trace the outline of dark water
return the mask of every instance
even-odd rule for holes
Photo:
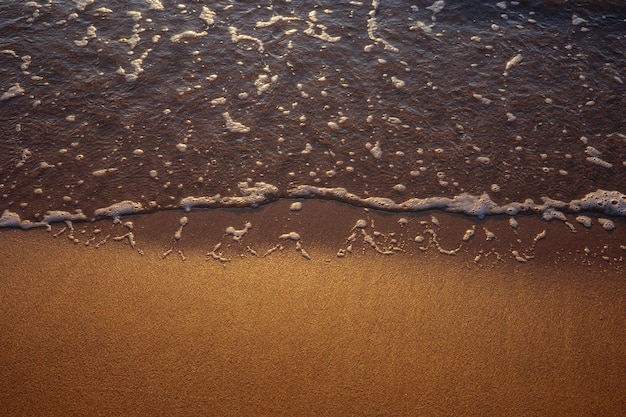
[[[545,197],[565,203],[602,190],[611,190],[608,214],[625,214],[626,200],[626,4],[601,0],[591,5],[574,2],[418,1],[149,1],[89,0],[34,2],[6,0],[0,4],[0,194],[0,211],[9,210],[24,219],[39,220],[47,210],[82,211],[90,218],[95,210],[127,199],[146,210],[180,207],[185,198],[218,196],[203,205],[245,205],[297,194],[295,190],[364,204],[368,197],[384,197],[400,202],[416,198],[439,202],[458,196],[487,194],[496,206]],[[261,190],[247,189],[242,183],[264,182]],[[244,193],[256,198],[229,200]],[[602,210],[603,202],[589,207]]]

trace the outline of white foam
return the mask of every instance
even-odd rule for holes
[[[138,11],[132,10],[126,12],[126,15],[131,17],[131,19],[135,22],[139,22],[143,17],[142,13]],[[137,30],[136,29],[132,31],[136,33],[137,33]]]
[[[0,227],[15,227],[24,229],[28,229],[34,227],[40,227],[45,225],[38,222],[32,222],[28,220],[22,221],[20,216],[16,213],[10,211],[6,208],[3,213],[0,217]]]
[[[105,169],[101,169],[93,171],[92,170],[92,175],[96,177],[103,177],[108,176],[114,174],[118,172],[118,168],[103,168]]]
[[[24,88],[21,87],[19,83],[16,83],[0,96],[0,101],[8,100],[9,99],[23,95],[25,92]]]
[[[542,219],[546,221],[550,221],[554,219],[557,219],[563,221],[567,221],[566,216],[562,212],[552,208],[547,208],[542,214]]]
[[[585,227],[587,228],[591,228],[592,226],[592,219],[589,217],[580,215],[575,218],[576,221],[581,224]]]
[[[248,232],[252,227],[252,225],[250,222],[246,222],[243,229],[235,229],[234,227],[230,226],[226,228],[225,233],[228,235],[232,236],[233,240],[240,242],[242,239]]]
[[[602,227],[604,229],[608,231],[611,231],[615,229],[615,225],[613,221],[609,219],[603,218],[598,218],[598,222]]]
[[[599,166],[609,169],[613,167],[613,164],[600,158],[596,156],[592,156],[586,158],[587,161]]]
[[[19,58],[19,55],[13,50],[7,49],[3,49],[5,50],[1,50],[0,53],[5,54],[11,55],[11,56],[15,58]]]
[[[546,230],[543,230],[537,234],[533,239],[533,246],[540,240],[545,239],[547,235],[547,234]]]
[[[428,25],[421,21],[417,21],[415,25],[409,27],[409,30],[421,30],[425,33],[430,35],[432,33],[432,29],[434,26],[434,24]]]
[[[286,233],[279,236],[279,239],[285,240],[289,240],[298,241],[301,239],[300,235],[296,232],[288,232],[290,233]]]
[[[601,156],[601,152],[595,148],[591,146],[587,146],[585,150],[585,154],[591,157],[599,157]]]
[[[376,15],[376,9],[378,6],[378,0],[373,0],[372,3],[373,9],[369,13],[369,17],[367,21],[367,29],[368,37],[377,44],[382,44],[385,50],[397,53],[400,50],[381,37],[377,36],[378,26]],[[365,48],[366,53],[371,51],[371,47],[370,48],[368,44]]]
[[[194,207],[255,207],[261,204],[274,200],[278,194],[278,188],[270,184],[260,182],[256,182],[252,187],[246,182],[240,182],[238,186],[243,197],[231,196],[223,197],[218,194],[211,197],[186,197],[180,200],[180,205],[185,211],[189,211]]]
[[[142,203],[134,202],[129,200],[125,200],[111,205],[107,207],[97,209],[93,212],[95,217],[109,217],[118,218],[123,215],[139,213],[144,209]]]
[[[181,42],[183,40],[191,38],[197,38],[206,36],[209,33],[205,31],[199,32],[197,32],[192,30],[188,30],[186,31],[172,35],[170,39],[172,42],[177,43]]]
[[[221,114],[224,118],[226,123],[226,128],[230,131],[234,133],[248,133],[250,130],[250,128],[239,122],[234,121],[231,117],[228,111]]]
[[[466,242],[468,241],[474,236],[475,232],[475,226],[474,224],[471,228],[466,230],[463,237],[462,236],[462,240]]]
[[[424,8],[433,12],[433,17],[436,14],[441,12],[445,6],[445,4],[444,0],[437,0],[430,6]]]
[[[80,11],[84,11],[87,6],[93,4],[95,0],[74,0],[74,2],[77,10],[78,9]]]
[[[148,49],[139,58],[135,59],[130,62],[133,68],[133,72],[128,73],[122,66],[117,70],[117,74],[124,75],[127,81],[131,82],[136,81],[139,75],[145,71],[142,67],[143,62],[147,57],[152,50],[153,49]]]
[[[406,186],[403,184],[397,184],[393,186],[393,190],[394,190],[398,192],[404,192],[406,190]]]
[[[379,159],[381,159],[382,155],[382,150],[380,146],[380,142],[378,140],[372,148],[371,146],[370,152],[374,158]]]
[[[174,236],[175,240],[179,240],[182,238],[182,234],[183,228],[187,225],[188,221],[188,218],[184,216],[179,219],[179,229],[176,231]]]
[[[528,258],[523,256],[516,250],[512,250],[511,253],[518,262],[522,263],[526,263],[528,260]]]
[[[265,51],[263,42],[259,39],[248,35],[239,35],[237,27],[231,26],[229,30],[231,37],[232,43],[238,43],[242,41],[247,41],[251,42],[256,43],[258,47],[258,51],[262,53]]]
[[[267,74],[259,74],[257,78],[254,83],[254,84],[257,89],[257,95],[260,95],[269,90],[272,84],[278,80],[277,74],[271,77]]]
[[[391,77],[391,78],[393,85],[397,88],[402,88],[404,87],[406,83],[402,80],[394,76]]]
[[[306,22],[308,27],[303,31],[307,35],[319,39],[326,42],[333,43],[339,42],[341,40],[341,36],[332,36],[327,33],[324,25],[316,25],[310,22]],[[316,33],[316,29],[320,29],[320,33]]]
[[[146,0],[146,1],[150,7],[149,8],[153,10],[162,11],[166,9],[164,7],[160,0]]]
[[[227,101],[226,97],[219,97],[214,99],[210,102],[212,106],[223,105],[227,103]]]
[[[95,26],[91,25],[87,28],[87,32],[85,36],[80,40],[75,40],[74,42],[77,46],[82,47],[86,46],[88,44],[89,40],[90,39],[97,38],[96,30],[97,32],[97,30]]]
[[[486,105],[488,105],[492,103],[492,100],[489,99],[480,94],[476,93],[472,93],[473,97],[478,100],[482,103]]]
[[[47,211],[44,215],[41,221],[35,222],[28,220],[21,220],[19,214],[12,212],[6,209],[0,217],[0,228],[9,227],[15,227],[24,229],[28,229],[38,227],[46,227],[50,231],[50,224],[60,222],[82,221],[88,219],[81,210],[76,210],[74,214],[66,211]]]
[[[212,11],[209,7],[205,6],[203,6],[202,11],[199,18],[205,21],[207,25],[212,25],[215,23],[216,13]]]
[[[274,15],[267,21],[257,21],[255,27],[258,28],[264,28],[269,27],[277,23],[282,21],[286,22],[301,21],[302,19],[295,17],[290,17],[279,15]],[[309,19],[311,15],[309,13]]]
[[[517,66],[522,62],[523,58],[522,54],[517,54],[508,61],[507,62],[505,66],[505,74],[504,72],[505,76],[511,68],[512,69]]]
[[[580,17],[575,14],[573,14],[572,17],[572,25],[576,26],[581,25],[588,22],[588,21]]]
[[[367,227],[367,221],[363,219],[359,219],[355,224],[352,229],[352,230],[357,229],[362,229]]]

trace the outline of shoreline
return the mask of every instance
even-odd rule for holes
[[[433,210],[416,212],[390,212],[358,207],[330,200],[285,199],[255,208],[231,208],[180,210],[170,210],[121,216],[117,219],[102,219],[90,222],[52,222],[48,231],[38,228],[26,230],[5,228],[0,230],[2,235],[37,236],[61,244],[73,245],[94,251],[107,244],[127,248],[130,255],[143,255],[151,251],[165,259],[173,255],[185,260],[187,254],[221,261],[210,252],[225,254],[221,262],[268,256],[278,252],[292,253],[307,260],[321,257],[339,261],[352,256],[385,256],[393,258],[416,257],[420,259],[432,257],[465,262],[482,266],[489,266],[501,263],[554,265],[563,264],[623,270],[626,256],[626,218],[614,217],[610,219],[612,230],[605,230],[602,214],[587,213],[584,217],[590,223],[582,225],[574,214],[548,221],[532,216],[491,215],[483,219]]]

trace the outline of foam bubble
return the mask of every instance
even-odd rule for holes
[[[301,237],[300,236],[297,232],[288,232],[290,233],[286,233],[279,236],[279,239],[286,240],[288,240],[299,241]]]
[[[265,50],[263,42],[259,39],[248,35],[240,35],[237,28],[232,25],[229,29],[229,33],[231,34],[231,38],[232,42],[237,43],[244,41],[249,41],[257,44],[259,52],[264,52]]]
[[[146,1],[150,7],[150,9],[154,10],[161,11],[165,10],[163,5],[160,0],[146,0]]]
[[[239,122],[234,121],[231,117],[228,111],[221,114],[225,120],[226,124],[226,128],[230,131],[234,133],[248,133],[250,130],[250,128]]]
[[[445,1],[443,0],[437,0],[431,5],[424,8],[433,12],[433,18],[434,16],[434,15],[442,11],[445,5]]]
[[[134,202],[129,200],[125,200],[111,205],[107,207],[97,209],[93,212],[95,217],[112,217],[117,218],[123,215],[139,213],[144,209],[142,203]]]
[[[590,157],[585,158],[587,161],[602,167],[610,169],[614,165],[598,157],[594,156]]]
[[[368,37],[377,44],[382,44],[385,50],[397,53],[400,50],[381,37],[377,36],[378,26],[376,15],[376,10],[378,7],[378,0],[373,0],[372,3],[373,9],[369,13],[369,17],[367,21],[367,29]],[[367,52],[371,51],[373,46],[367,45],[365,51]]]
[[[613,221],[609,219],[603,218],[598,218],[598,222],[602,227],[604,229],[608,231],[614,230],[615,229],[615,225]]]
[[[279,15],[275,15],[271,17],[269,21],[257,21],[255,27],[258,28],[264,28],[269,27],[277,23],[282,21],[286,22],[301,21],[302,19],[295,17],[290,17]],[[309,17],[311,16],[310,14]]]
[[[405,81],[402,80],[394,76],[391,77],[391,78],[393,85],[397,88],[401,88],[405,86]]]
[[[542,217],[543,220],[550,221],[554,219],[563,220],[561,221],[566,221],[566,216],[560,211],[556,210],[552,208],[548,208],[543,212]]]
[[[215,23],[216,13],[212,11],[209,7],[205,6],[203,6],[202,11],[199,18],[205,21],[207,25],[212,25]]]
[[[378,140],[372,148],[371,146],[370,152],[374,158],[379,159],[382,157],[382,150],[380,146],[380,142]]]
[[[588,22],[587,21],[587,20],[578,16],[575,14],[573,14],[572,17],[572,25],[576,26],[581,25]]]
[[[197,32],[192,30],[189,30],[182,32],[171,36],[170,40],[175,43],[178,43],[185,39],[202,37],[208,35],[208,32],[204,31],[200,32]]]
[[[84,11],[87,6],[93,4],[95,0],[74,0],[75,5],[77,10],[82,11]]]
[[[106,168],[102,169],[96,170],[92,172],[92,175],[96,177],[103,177],[107,176],[112,175],[118,172],[118,168]]]
[[[507,62],[505,66],[505,76],[509,70],[517,66],[522,62],[523,58],[522,54],[517,54],[508,61]]]
[[[626,216],[626,195],[617,191],[597,190],[596,192],[590,193],[580,200],[573,200],[567,206],[574,211],[584,210],[591,211],[601,211],[607,214],[612,215]]]
[[[462,239],[465,242],[469,241],[474,235],[475,233],[475,225],[473,225],[472,228],[466,230]]]
[[[25,91],[20,85],[19,83],[16,83],[0,96],[0,101],[8,100],[9,99],[23,95],[24,95]]]
[[[68,221],[79,221],[88,220],[81,210],[76,210],[74,214],[66,211],[47,211],[44,215],[41,221],[35,222],[28,220],[21,220],[19,214],[12,212],[6,209],[0,217],[0,228],[9,227],[14,227],[24,229],[29,229],[39,227],[45,227],[49,230],[51,230],[50,225],[52,223]]]
[[[402,184],[397,184],[393,186],[393,190],[394,190],[398,192],[404,192],[406,190],[406,186]]]
[[[248,232],[252,227],[252,225],[250,222],[246,222],[243,229],[236,229],[232,226],[227,227],[225,231],[226,234],[232,236],[233,240],[240,242],[242,239]]]
[[[246,182],[240,182],[238,186],[243,197],[231,196],[223,197],[218,194],[211,197],[186,197],[180,200],[180,205],[185,211],[189,211],[194,207],[255,207],[261,204],[267,203],[275,199],[278,193],[278,188],[270,184],[260,182],[256,182],[252,187]]]
[[[489,99],[485,97],[482,94],[474,93],[471,95],[477,100],[478,100],[485,105],[488,105],[492,103],[492,100]]]

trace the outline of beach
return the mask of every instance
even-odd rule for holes
[[[622,416],[626,406],[626,118],[626,2],[614,0],[462,1],[297,0],[241,1],[141,0],[1,1],[0,10],[0,416],[47,416]]]
[[[626,289],[621,258],[605,260],[599,252],[607,243],[620,254],[624,224],[612,236],[595,224],[592,229],[607,236],[571,245],[550,232],[566,225],[535,221],[521,222],[519,240],[531,242],[537,226],[549,230],[533,258],[521,263],[502,249],[503,259],[474,257],[485,242],[496,248],[511,246],[493,220],[483,225],[497,233],[493,242],[477,235],[456,255],[441,254],[434,243],[406,245],[399,230],[412,239],[411,227],[424,228],[419,222],[438,220],[442,246],[462,241],[465,225],[477,222],[439,213],[422,214],[397,223],[402,216],[363,210],[332,202],[304,201],[300,212],[289,211],[291,202],[285,201],[252,211],[220,210],[159,213],[121,219],[133,222],[135,248],[126,240],[89,243],[89,229],[124,232],[129,227],[106,220],[95,224],[73,225],[80,242],[74,243],[58,224],[51,230],[2,230],[1,302],[2,363],[1,402],[6,415],[413,415],[428,416],[451,415],[589,415],[618,416],[625,406]],[[337,257],[337,245],[346,245],[342,231],[356,219],[367,219],[366,230],[374,235],[371,225],[395,236],[405,252],[383,255],[366,242],[356,240],[351,254]],[[225,232],[229,225],[253,224],[239,242]],[[292,239],[271,237],[296,232],[310,259],[303,257]],[[182,213],[189,217],[179,241],[174,236]],[[277,244],[283,247],[264,257],[258,253]],[[213,251],[225,260],[220,262],[207,253]],[[555,252],[566,259],[554,263]],[[595,249],[587,255],[583,247]]]

